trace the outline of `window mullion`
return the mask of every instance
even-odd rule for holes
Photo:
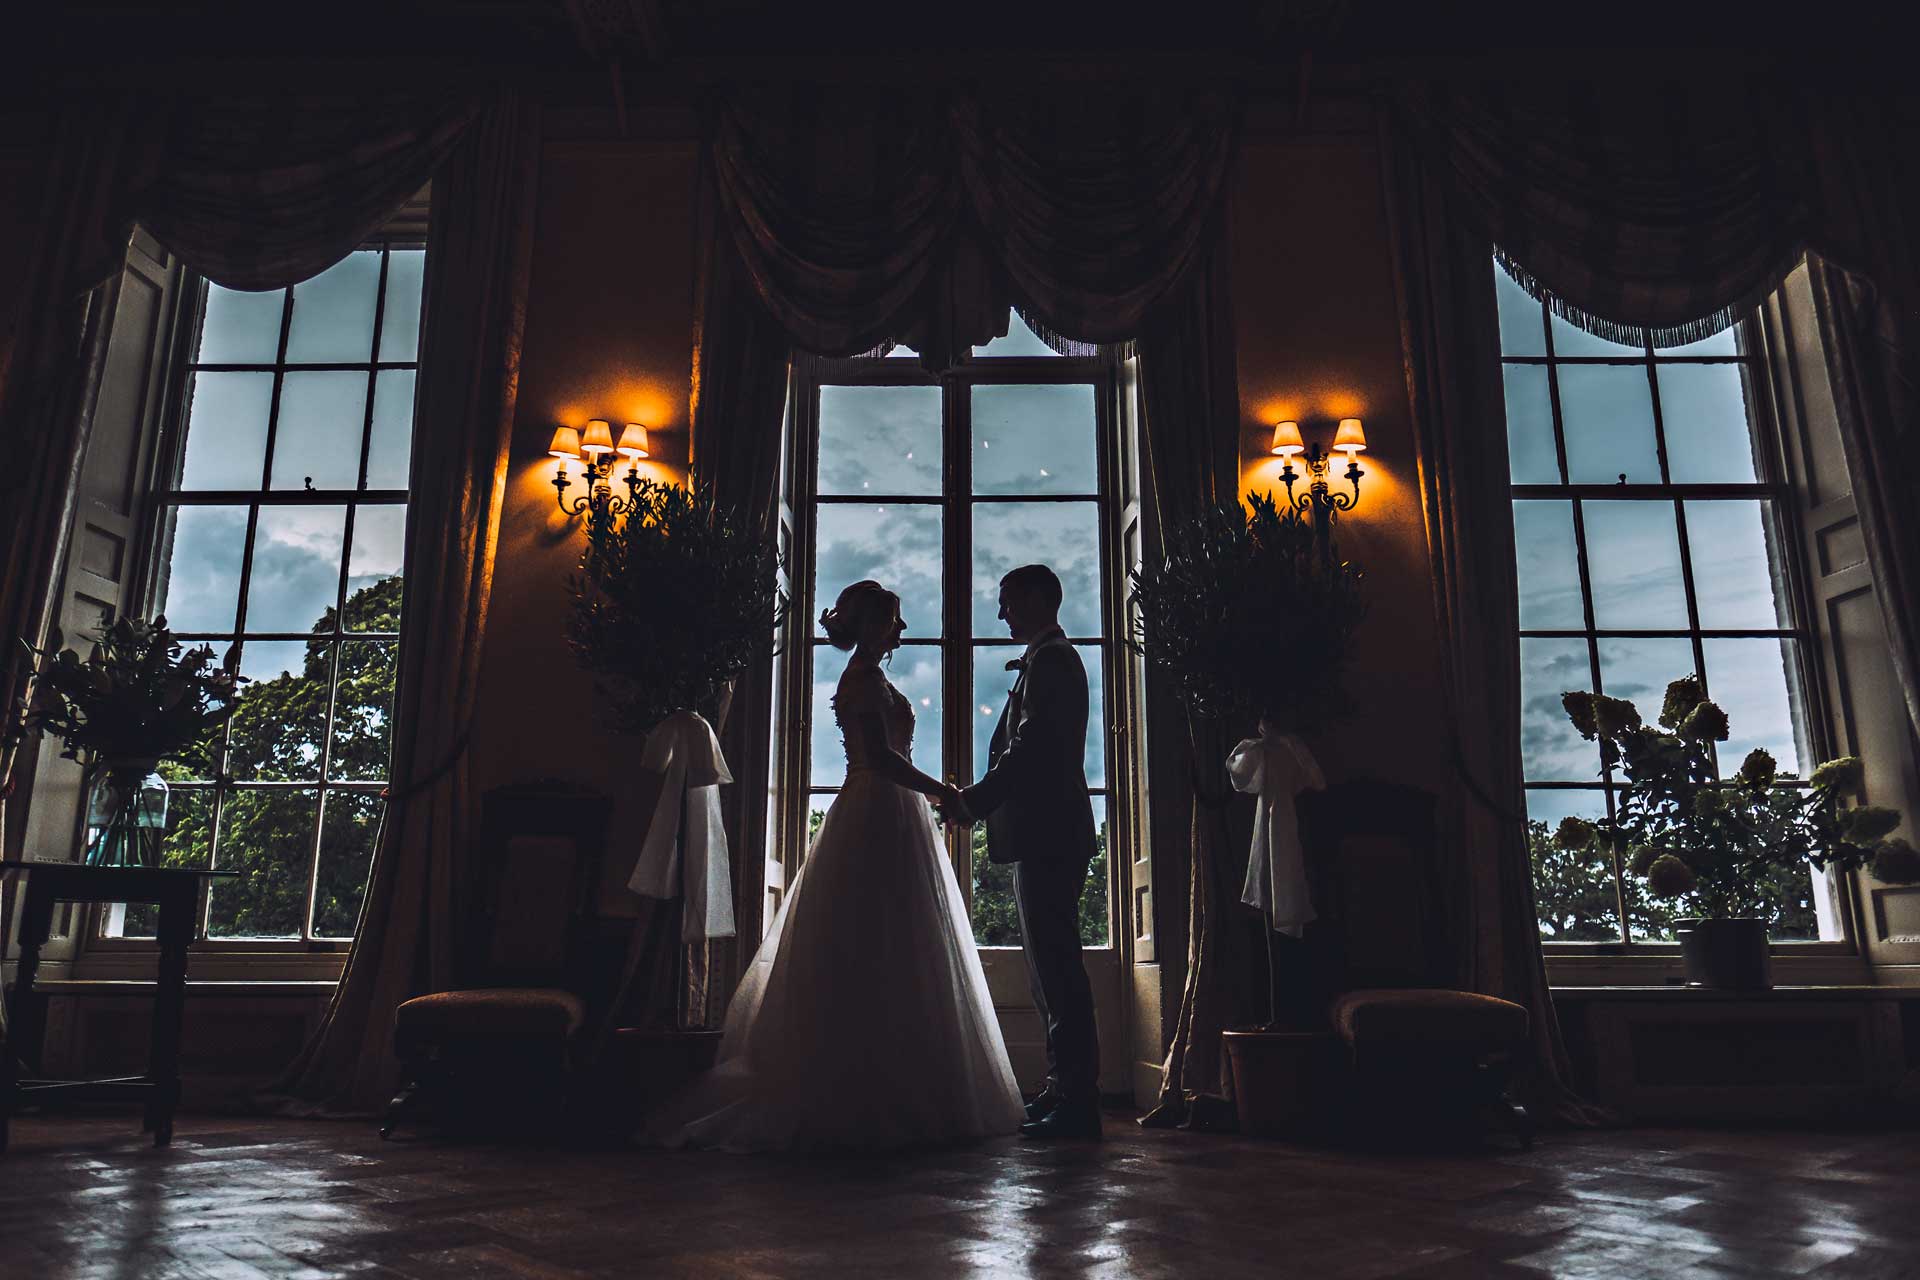
[[[945,452],[943,486],[945,500],[943,590],[943,761],[948,778],[971,780],[972,698],[972,636],[971,585],[972,532],[971,383],[963,375],[951,374],[941,379]],[[948,850],[970,917],[973,910],[970,828],[947,831]]]

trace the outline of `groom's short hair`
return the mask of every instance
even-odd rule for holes
[[[1034,602],[1050,610],[1058,610],[1063,600],[1063,589],[1059,579],[1051,569],[1043,564],[1029,564],[1012,569],[1000,581],[1003,590]]]

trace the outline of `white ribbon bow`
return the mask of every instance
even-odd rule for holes
[[[1235,790],[1258,796],[1247,876],[1240,900],[1266,913],[1273,931],[1301,937],[1304,925],[1317,918],[1310,899],[1304,852],[1299,835],[1295,801],[1299,791],[1325,789],[1325,780],[1311,752],[1297,736],[1267,732],[1260,738],[1242,740],[1228,757],[1227,769]]]
[[[683,937],[689,941],[732,936],[737,932],[731,896],[730,865],[718,787],[733,780],[712,727],[694,711],[679,711],[662,721],[647,737],[640,767],[664,778],[629,886],[636,893],[661,899],[684,896]]]

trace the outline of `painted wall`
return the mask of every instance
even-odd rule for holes
[[[1445,756],[1424,528],[1405,385],[1396,297],[1379,162],[1371,130],[1248,138],[1234,201],[1234,289],[1242,418],[1241,491],[1284,493],[1279,460],[1269,452],[1274,421],[1296,419],[1306,441],[1329,444],[1339,417],[1362,417],[1368,441],[1359,507],[1339,524],[1340,551],[1363,567],[1370,612],[1357,638],[1350,688],[1355,714],[1314,744],[1330,777],[1373,775],[1437,789],[1443,780]]]
[[[567,578],[584,543],[579,524],[560,515],[551,484],[555,463],[545,452],[556,422],[580,427],[591,417],[647,425],[654,457],[641,468],[656,479],[682,479],[687,455],[687,407],[691,362],[694,145],[688,141],[549,141],[543,157],[515,433],[476,715],[474,762],[476,788],[548,777],[567,779],[615,797],[613,870],[631,871],[618,852],[618,832],[638,830],[636,792],[638,740],[612,732],[597,715],[591,681],[576,665],[564,640]],[[622,890],[604,897],[625,907],[630,901]],[[571,497],[584,492],[575,463]]]

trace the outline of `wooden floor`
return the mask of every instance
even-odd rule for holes
[[[60,1117],[17,1121],[12,1152],[0,1157],[0,1275],[9,1280],[250,1280],[254,1277],[831,1277],[976,1275],[1200,1277],[1909,1277],[1920,1275],[1920,1153],[1915,1134],[1634,1132],[1547,1136],[1534,1152],[1452,1156],[1365,1156],[1216,1136],[1147,1131],[1110,1116],[1105,1144],[1044,1146],[1009,1140],[906,1159],[825,1160],[380,1142],[368,1126],[343,1122],[185,1117],[171,1149],[151,1150],[126,1117]]]

